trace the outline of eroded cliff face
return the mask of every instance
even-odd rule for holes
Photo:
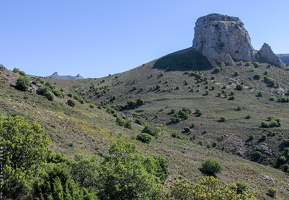
[[[285,67],[284,63],[275,55],[269,46],[270,50],[268,50],[267,46],[261,48],[260,52],[254,50],[251,44],[251,40],[249,35],[247,31],[244,27],[243,23],[238,17],[234,17],[218,14],[211,14],[200,18],[196,21],[195,28],[195,34],[193,42],[193,47],[196,51],[200,52],[207,57],[213,67],[220,65],[221,61],[228,65],[233,65],[237,61],[265,61],[271,63],[280,67]]]

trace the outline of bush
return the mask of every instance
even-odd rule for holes
[[[284,139],[282,142],[283,145],[287,147],[289,147],[289,139]]]
[[[22,91],[28,91],[30,84],[30,78],[28,77],[19,77],[16,82],[15,88]]]
[[[220,122],[225,122],[225,117],[220,117],[219,123]]]
[[[267,139],[267,135],[266,134],[262,134],[261,139],[261,140],[265,141]]]
[[[224,166],[218,161],[211,159],[209,159],[207,160],[202,163],[202,167],[201,169],[204,173],[211,174],[215,174],[221,172],[224,168]]]
[[[185,132],[190,133],[191,131],[192,130],[188,127],[185,127],[184,130]]]
[[[262,157],[262,153],[259,151],[255,151],[252,155],[252,159],[255,161],[257,161]]]
[[[49,91],[44,94],[44,95],[48,100],[53,101],[54,97],[54,95],[52,91]]]
[[[255,136],[251,134],[249,137],[250,140],[252,140],[256,137]]]
[[[146,133],[140,133],[138,134],[136,139],[141,141],[145,143],[150,143],[151,139],[152,139],[150,135]]]
[[[253,79],[258,80],[259,80],[261,76],[258,74],[257,74],[253,76]]]
[[[220,67],[216,67],[213,72],[215,73],[219,73],[221,70],[221,68]]]
[[[247,191],[249,190],[249,188],[247,184],[243,182],[238,182],[236,183],[237,189],[237,194],[242,194]]]
[[[250,119],[251,117],[252,116],[248,115],[244,118],[246,119]]]
[[[279,191],[275,188],[273,187],[269,187],[271,188],[268,188],[268,193],[266,194],[272,197],[276,197],[278,192]]]
[[[230,100],[235,100],[235,96],[231,96],[227,99]]]
[[[235,86],[237,87],[234,89],[238,90],[242,90],[243,88],[243,86],[239,84]]]
[[[67,104],[72,107],[74,107],[76,105],[74,101],[70,99],[68,101],[67,99]]]

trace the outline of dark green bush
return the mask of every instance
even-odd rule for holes
[[[44,94],[44,95],[48,100],[53,101],[54,99],[54,95],[52,91],[49,91]]]
[[[76,105],[74,101],[70,99],[68,101],[67,99],[67,104],[72,107],[74,107]]]
[[[15,88],[22,91],[28,91],[30,84],[30,78],[28,77],[19,77],[16,82]]]
[[[249,190],[249,188],[247,184],[243,182],[236,182],[237,190],[237,194],[243,194],[245,192]]]
[[[185,132],[190,133],[191,131],[192,130],[188,127],[185,127],[184,130]]]
[[[219,122],[225,122],[225,117],[220,117]]]
[[[211,159],[209,159],[207,160],[202,163],[202,167],[201,169],[204,173],[211,174],[215,174],[221,172],[224,168],[224,167],[219,161]]]
[[[258,80],[259,80],[261,76],[258,74],[257,74],[253,76],[253,79]]]
[[[140,133],[138,134],[136,139],[141,141],[145,143],[150,143],[151,139],[152,139],[150,135],[146,133]]]
[[[270,187],[269,189],[268,187],[267,194],[268,196],[275,197],[277,196],[278,190],[275,188],[274,187]]]
[[[234,89],[238,90],[242,90],[243,88],[243,86],[239,84],[235,86],[237,87]]]

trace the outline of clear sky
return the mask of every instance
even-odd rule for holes
[[[81,75],[88,78],[95,78],[123,72],[162,56],[191,46],[194,35],[194,29],[195,21],[200,17],[212,13],[218,13],[238,17],[242,20],[251,38],[253,47],[258,50],[264,42],[268,43],[275,53],[289,53],[289,0],[283,0],[183,0],[0,0],[0,23],[1,27],[0,36],[0,63],[9,69],[18,68],[31,75],[48,76],[57,71],[60,75]]]

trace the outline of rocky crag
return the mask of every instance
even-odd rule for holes
[[[60,75],[56,72],[51,75],[49,76],[48,77],[56,79],[72,80],[81,79],[86,79],[83,77],[79,74],[75,76],[69,76],[71,75],[64,76]]]
[[[251,44],[251,40],[249,35],[247,31],[244,27],[243,23],[238,17],[234,17],[218,14],[211,14],[200,18],[196,21],[195,28],[195,33],[193,43],[193,49],[201,53],[207,57],[213,67],[219,66],[223,62],[228,65],[234,65],[236,61],[265,62],[275,65],[281,68],[285,68],[286,65],[274,54],[269,45],[265,43],[259,51],[254,50]]]

